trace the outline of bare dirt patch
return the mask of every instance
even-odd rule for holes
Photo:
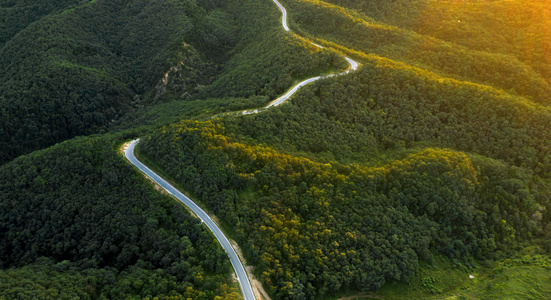
[[[122,144],[122,145],[119,149],[118,153],[124,156],[125,156],[125,154],[126,150],[131,142],[130,140],[129,142]]]
[[[230,243],[234,249],[242,263],[244,267],[251,284],[256,299],[261,300],[272,300],[263,288],[259,280],[255,277],[253,273],[255,267],[247,265],[246,259],[245,259],[239,246],[234,240],[228,239]]]
[[[379,296],[365,293],[361,293],[354,295],[340,298],[337,300],[344,300],[361,299],[383,299]]]

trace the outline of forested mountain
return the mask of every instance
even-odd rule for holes
[[[548,79],[551,75],[551,41],[549,37],[549,31],[551,27],[551,20],[549,16],[549,1],[428,1],[424,0],[404,1],[376,1],[328,0],[327,2],[352,8],[380,22],[399,27],[466,47],[473,50],[512,55],[537,70],[543,77]]]
[[[132,3],[107,1],[94,1],[53,10],[10,39],[2,49],[13,58],[4,57],[2,101],[6,101],[2,118],[2,155],[4,162],[16,155],[80,134],[162,123],[174,118],[262,105],[274,98],[297,79],[343,66],[345,61],[333,52],[307,48],[299,37],[289,38],[279,31],[278,12],[271,4],[245,0],[228,7],[221,1],[196,2],[166,1]],[[52,297],[112,298],[181,296],[194,299],[239,298],[238,289],[229,276],[230,268],[225,254],[211,235],[179,206],[161,195],[123,163],[116,149],[125,139],[143,134],[143,130],[98,137],[78,138],[9,162],[1,167],[1,235],[2,297],[9,299]],[[246,79],[251,73],[259,74],[238,87],[219,84],[208,86],[221,73],[221,81],[234,77]],[[231,87],[239,97],[207,100],[193,95],[201,91],[204,96],[231,95]],[[104,101],[122,110],[108,109],[109,119],[102,115]],[[227,61],[234,66],[243,65],[252,60],[259,62],[243,68],[225,67]],[[276,77],[264,76],[282,70],[286,73]],[[248,29],[253,15],[255,30]],[[273,45],[271,53],[262,50],[268,45]],[[90,96],[99,100],[87,103]],[[19,126],[18,120],[31,127]],[[69,121],[78,120],[79,127]],[[46,137],[37,140],[33,135]]]
[[[58,13],[66,9],[74,7],[82,1],[74,0],[40,1],[21,0],[7,0],[0,2],[0,19],[2,23],[0,25],[0,46],[2,46],[10,39],[20,31],[26,27],[31,23],[38,20],[44,16],[53,13]]]
[[[221,222],[223,228],[237,241],[258,278],[273,299],[325,299],[368,290],[390,299],[444,297],[496,299],[508,289],[523,298],[540,299],[550,291],[551,249],[551,46],[550,0],[522,1],[282,0],[289,13],[290,34],[281,29],[281,13],[271,0],[37,1],[11,0],[0,4],[0,298],[143,298],[240,299],[226,254],[203,225],[169,197],[161,194],[126,162],[119,152],[123,142],[140,137],[137,152],[155,170],[182,187]],[[251,115],[220,114],[263,106],[301,79],[345,70],[344,54],[362,63],[360,69],[342,76],[325,78],[300,89],[288,103]],[[469,273],[478,278],[467,283]]]
[[[58,9],[51,8],[51,13],[44,16],[38,15],[51,6],[45,5],[39,10],[26,11],[30,24],[6,21],[7,32],[19,30],[18,34],[6,40],[0,51],[0,121],[2,155],[0,161],[4,162],[16,156],[75,136],[99,132],[110,122],[126,113],[132,105],[137,105],[142,102],[157,101],[164,87],[163,77],[168,70],[177,71],[182,78],[179,89],[192,92],[200,86],[210,83],[219,71],[236,39],[232,18],[219,9],[225,3],[217,1],[201,7],[194,1],[160,1],[81,1],[78,6],[56,5]],[[20,7],[29,8],[18,1],[13,7],[6,7],[2,9],[6,15],[15,14]]]
[[[273,98],[280,93],[297,78],[320,71],[325,71],[338,59],[336,55],[318,51],[310,55],[298,37],[284,42],[288,37],[277,28],[276,12],[254,20],[257,24],[244,23],[248,15],[260,12],[259,4],[238,7],[236,2],[228,9],[226,1],[160,1],[90,1],[64,10],[46,5],[29,18],[38,21],[28,24],[6,22],[7,31],[19,29],[19,33],[7,40],[0,50],[0,123],[2,152],[0,162],[5,162],[21,154],[76,136],[104,131],[109,124],[135,108],[166,101],[185,99],[201,90],[201,99],[210,97],[266,95]],[[2,9],[8,15],[25,4],[17,2],[16,6]],[[210,88],[202,92],[222,71],[224,75]],[[42,16],[38,14],[50,7],[52,14]],[[241,83],[241,86],[227,85],[228,80]],[[270,53],[261,53],[266,48],[272,48]],[[228,66],[224,67],[229,57],[233,57]],[[303,61],[304,55],[313,57]],[[284,63],[287,69],[278,69]],[[263,3],[264,8],[272,3]]]
[[[129,128],[146,125],[168,124],[184,118],[189,118],[199,114],[214,114],[227,111],[235,111],[247,108],[257,108],[276,98],[297,80],[344,68],[346,64],[345,60],[333,51],[314,47],[298,36],[285,34],[281,29],[280,13],[271,1],[233,1],[234,5],[228,7],[229,12],[236,17],[236,21],[241,29],[239,33],[239,41],[231,52],[232,54],[220,76],[212,84],[203,87],[195,94],[184,93],[176,96],[181,100],[152,107],[145,107],[125,116],[113,124],[112,129]],[[168,78],[169,87],[175,81],[173,76]]]

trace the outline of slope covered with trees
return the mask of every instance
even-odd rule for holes
[[[46,15],[57,12],[76,6],[81,1],[75,0],[36,1],[24,0],[7,0],[0,3],[0,47],[2,47],[6,42],[31,23],[36,21]]]
[[[6,161],[17,155],[70,137],[99,131],[141,127],[141,131],[130,131],[87,138],[78,138],[6,163],[1,169],[0,204],[2,208],[1,257],[2,298],[77,297],[106,298],[181,296],[194,299],[239,298],[238,289],[229,276],[231,269],[225,254],[202,225],[171,200],[151,189],[118,155],[115,148],[126,138],[145,132],[144,126],[155,126],[183,116],[188,117],[264,105],[296,81],[311,73],[324,72],[343,67],[345,62],[333,52],[310,48],[298,37],[290,38],[279,32],[278,11],[272,4],[254,1],[227,2],[150,1],[133,3],[94,1],[78,6],[66,6],[51,10],[8,41],[2,50],[12,56],[12,60],[4,59],[2,101],[6,101],[2,109],[2,159]],[[106,118],[101,110],[106,102],[113,107]],[[277,74],[285,69],[285,76],[267,77],[262,74]],[[262,51],[267,45],[274,46],[271,52]],[[199,91],[204,97],[225,96],[206,99],[196,96]],[[255,80],[227,80],[234,77],[245,79],[250,77]],[[220,75],[220,82],[209,86]],[[89,97],[96,98],[88,104]]]
[[[228,224],[237,224],[236,231],[242,246],[259,269],[258,273],[268,288],[279,298],[292,298],[294,294],[307,298],[324,297],[343,288],[377,289],[388,280],[407,281],[416,273],[420,261],[430,261],[438,252],[471,265],[472,259],[497,258],[527,242],[542,232],[550,218],[544,208],[549,206],[549,186],[526,170],[510,166],[502,162],[443,149],[411,150],[409,155],[379,166],[349,165],[336,162],[322,163],[278,152],[269,148],[235,142],[230,131],[219,124],[184,122],[161,130],[140,145],[143,152],[156,161],[176,180],[182,183]]]
[[[227,11],[235,17],[240,29],[238,42],[231,52],[231,56],[219,77],[211,85],[201,86],[197,93],[175,93],[170,89],[177,81],[177,77],[170,75],[167,84],[169,88],[166,94],[173,94],[169,98],[175,101],[150,107],[146,106],[131,112],[115,122],[109,128],[110,130],[127,129],[147,125],[169,124],[181,119],[199,116],[203,117],[224,112],[261,107],[273,100],[298,81],[309,77],[344,69],[348,65],[340,55],[329,49],[321,49],[314,47],[301,37],[284,33],[281,29],[280,12],[271,1],[258,1],[246,0],[232,2]]]
[[[75,4],[45,6],[43,16],[37,11],[36,22],[21,25],[5,23],[15,28],[26,26],[0,46],[0,144],[2,148],[0,162],[5,162],[19,155],[77,136],[106,131],[112,122],[140,108],[147,111],[152,104],[176,100],[202,100],[208,97],[248,97],[261,95],[274,98],[295,80],[320,71],[325,72],[344,62],[333,53],[305,47],[306,43],[297,37],[290,38],[279,30],[277,19],[278,10],[269,3],[210,1],[100,1]],[[15,2],[13,7],[3,9],[6,13],[25,6],[23,2]],[[200,97],[191,97],[200,91]]]
[[[271,1],[245,1],[235,9],[235,13],[243,21],[241,34],[242,38],[234,50],[235,54],[228,63],[225,71],[219,79],[196,95],[195,99],[203,99],[207,97],[213,97],[220,98],[229,96],[234,97],[268,96],[272,100],[276,98],[292,85],[296,80],[319,75],[341,68],[346,68],[347,64],[343,58],[335,52],[328,49],[321,49],[312,45],[306,40],[296,35],[290,35],[281,29],[280,17],[281,13]]]
[[[538,42],[538,50],[529,59],[526,55],[518,57],[514,53],[487,51],[482,47],[469,48],[459,43],[453,43],[406,29],[388,25],[365,16],[352,10],[321,1],[300,0],[283,1],[289,6],[296,30],[307,36],[311,35],[365,53],[374,54],[436,72],[444,76],[491,86],[504,90],[515,95],[522,95],[533,101],[547,105],[550,103],[551,87],[551,73],[549,73],[549,52],[545,52],[549,46],[542,40],[549,40],[550,21],[545,21],[542,27],[548,27],[536,35],[527,32],[525,36],[530,36],[530,41]],[[506,47],[513,47],[506,43],[492,40],[487,43],[497,43]],[[422,20],[430,24],[429,16],[421,15]],[[516,47],[524,46],[525,41],[516,41]],[[538,19],[529,18],[534,26],[538,23]],[[473,36],[479,31],[474,30],[469,34]],[[516,24],[508,24],[506,26],[516,28]],[[477,40],[466,35],[467,40]],[[488,16],[486,19],[497,21]],[[492,11],[489,7],[483,11]],[[483,37],[477,39],[485,41]]]
[[[2,155],[0,161],[4,162],[17,156],[78,135],[85,135],[98,132],[113,120],[121,116],[140,101],[158,101],[156,95],[163,91],[163,76],[171,68],[182,72],[181,89],[193,90],[199,85],[211,82],[235,41],[235,29],[230,17],[217,7],[223,6],[221,2],[213,2],[218,6],[204,8],[192,1],[93,1],[63,10],[58,9],[23,28],[0,47],[0,122]]]
[[[551,52],[551,21],[549,17],[551,6],[549,0],[529,1],[436,1],[425,0],[405,1],[378,1],[328,0],[327,2],[354,9],[380,22],[414,31],[420,34],[427,35],[475,50],[513,55],[523,62],[531,66],[545,78],[550,78]]]

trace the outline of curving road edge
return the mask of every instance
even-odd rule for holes
[[[279,8],[282,12],[282,25],[285,31],[291,32],[290,31],[290,30],[287,23],[287,12],[286,10],[280,2],[276,0],[273,0],[274,2]]]
[[[126,158],[135,166],[147,176],[157,183],[165,190],[191,209],[214,234],[216,238],[228,255],[237,276],[238,281],[245,300],[254,300],[256,299],[244,268],[238,256],[228,240],[216,224],[212,220],[204,210],[203,210],[189,198],[143,164],[135,157],[134,152],[135,147],[139,140],[138,138],[129,144],[125,152]]]
[[[346,61],[349,63],[348,69],[341,73],[323,76],[319,76],[307,79],[297,84],[293,87],[286,93],[268,104],[265,108],[268,108],[274,106],[278,106],[286,101],[295,93],[302,87],[320,79],[331,77],[338,76],[346,74],[352,70],[356,70],[360,64],[350,58],[345,56]],[[290,32],[287,21],[287,12],[283,5],[277,0],[272,0],[278,7],[282,13],[282,25],[285,31]],[[254,110],[252,111],[246,111],[242,114],[249,114],[258,113],[260,110]],[[319,48],[324,48],[324,47],[315,43],[309,42],[313,45]]]

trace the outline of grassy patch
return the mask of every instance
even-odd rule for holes
[[[436,257],[434,264],[430,265],[425,263],[421,265],[418,273],[411,279],[409,283],[397,282],[388,282],[376,293],[386,299],[401,299],[410,298],[417,299],[440,298],[444,295],[454,294],[460,287],[470,284],[472,280],[468,277],[472,272],[466,267],[457,261],[453,261],[444,257]]]
[[[551,259],[548,255],[540,254],[538,248],[532,247],[524,250],[516,257],[493,262],[484,263],[484,265],[472,270],[460,264],[443,257],[437,257],[433,266],[425,264],[420,267],[418,274],[408,283],[396,282],[388,282],[376,293],[341,295],[338,299],[360,299],[371,298],[394,299],[535,299],[547,299],[551,293]],[[468,278],[472,274],[474,278]]]
[[[516,257],[512,259],[508,259],[497,262],[486,268],[481,268],[480,272],[481,276],[471,287],[465,289],[464,295],[469,299],[548,299],[551,294],[551,259],[548,255],[538,254],[538,248],[533,247],[523,251]]]
[[[551,270],[536,266],[518,266],[507,269],[507,272],[503,271],[498,275],[492,278],[487,278],[480,283],[476,288],[476,292],[473,298],[482,299],[545,299],[551,295]]]

